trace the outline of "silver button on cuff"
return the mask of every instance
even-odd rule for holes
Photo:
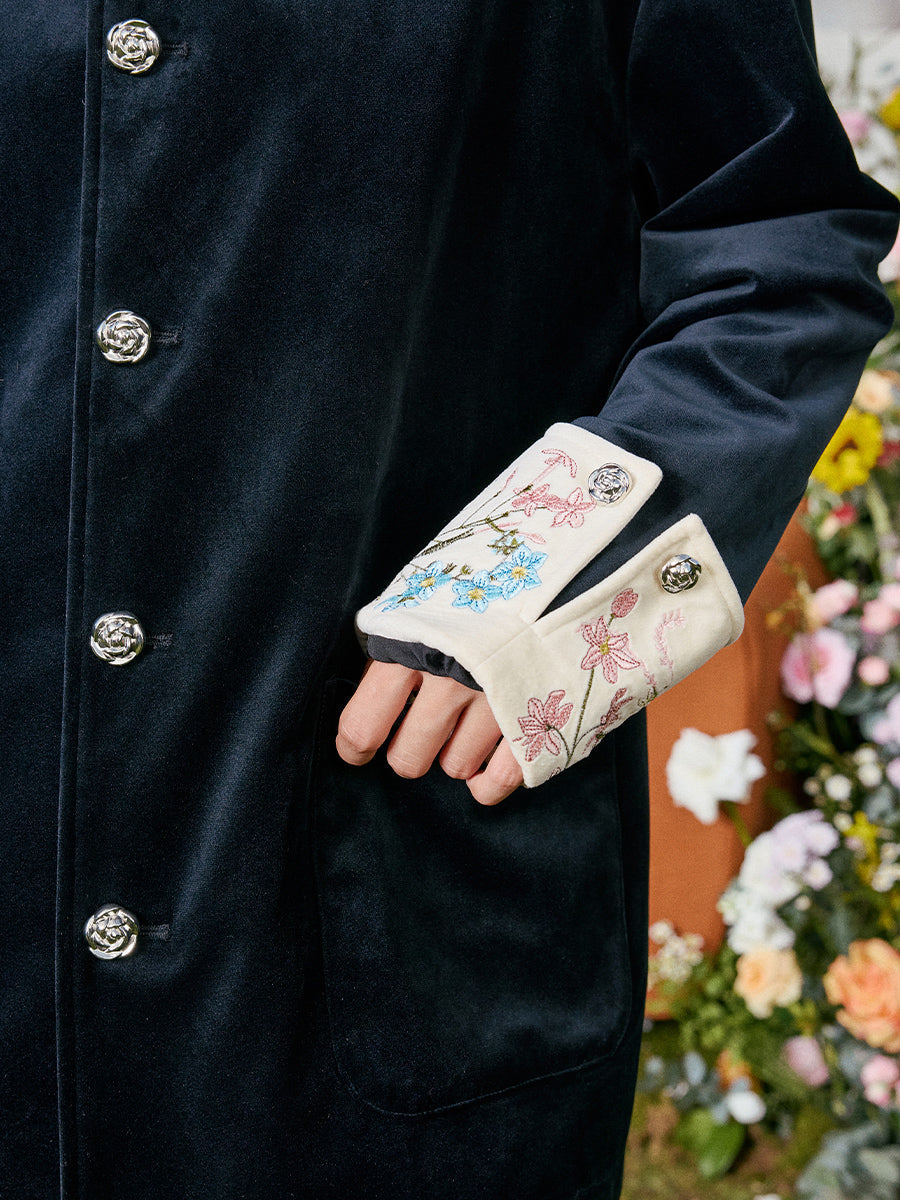
[[[611,505],[623,499],[631,489],[632,483],[630,474],[617,464],[605,464],[593,472],[589,478],[588,485],[588,490],[593,499],[602,504]]]
[[[113,665],[123,665],[133,660],[143,649],[145,641],[144,632],[136,617],[129,613],[107,613],[96,620],[91,631],[90,643],[92,651],[102,660]]]
[[[667,561],[660,572],[660,581],[664,590],[670,593],[679,593],[693,588],[699,580],[702,569],[701,564],[695,559],[687,555],[675,555]]]
[[[103,355],[107,360],[118,363],[136,363],[144,357],[150,345],[151,331],[149,324],[142,318],[127,310],[119,310],[108,315],[99,325],[96,332],[97,343]]]
[[[136,949],[139,932],[139,924],[134,915],[122,908],[112,905],[108,905],[101,908],[89,918],[85,926],[84,933],[90,952],[101,959],[114,959],[128,956]]]
[[[107,57],[116,68],[131,74],[141,74],[150,70],[160,55],[160,43],[157,34],[149,24],[143,20],[131,19],[117,24],[110,29],[106,38]]]

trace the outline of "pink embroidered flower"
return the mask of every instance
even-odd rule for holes
[[[564,726],[571,715],[573,708],[572,703],[560,704],[565,695],[565,691],[561,689],[552,691],[543,705],[535,696],[528,700],[528,716],[518,718],[526,746],[525,758],[528,763],[532,761],[546,748],[552,755],[558,755],[562,748],[562,741],[557,731]]]
[[[558,498],[550,498],[556,502],[551,505],[557,510],[552,522],[553,527],[568,523],[573,528],[580,527],[584,522],[584,513],[591,510],[595,505],[592,500],[585,501],[581,487],[573,490],[565,500]]]
[[[584,639],[590,647],[581,662],[581,668],[587,670],[600,666],[606,680],[612,684],[618,682],[618,669],[633,669],[641,666],[641,662],[632,654],[627,633],[611,633],[605,620],[601,617],[594,623],[583,626],[581,630]]]
[[[854,584],[846,580],[839,579],[818,588],[809,600],[811,614],[819,624],[826,625],[836,617],[845,613],[851,608],[858,598],[858,589]]]
[[[630,588],[623,591],[616,596],[612,603],[611,610],[614,617],[623,618],[629,614],[637,602],[639,597],[637,593]]]
[[[548,467],[563,466],[568,470],[570,477],[575,478],[577,473],[577,466],[573,459],[562,451],[558,449],[550,448],[544,448],[541,452],[544,456]]]
[[[512,501],[512,508],[522,508],[528,518],[532,517],[536,508],[556,506],[550,502],[559,498],[549,496],[549,484],[543,483],[539,487],[524,489],[515,496]]]
[[[900,621],[900,614],[893,608],[891,604],[880,598],[865,602],[860,620],[860,626],[864,632],[875,635],[885,634],[895,627]]]
[[[887,583],[882,586],[879,592],[879,599],[890,605],[894,609],[900,612],[900,583]]]
[[[807,703],[814,699],[826,707],[835,708],[849,684],[855,663],[855,652],[846,638],[836,630],[825,628],[809,634],[800,634],[791,641],[782,659],[780,672],[783,689],[788,696],[802,703]]]

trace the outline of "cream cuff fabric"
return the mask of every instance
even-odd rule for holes
[[[609,731],[739,636],[744,621],[740,600],[726,568],[699,516],[684,517],[607,579],[560,608],[542,616],[560,590],[626,526],[660,483],[658,467],[579,427],[560,423],[528,449],[395,578],[382,595],[358,613],[360,633],[425,644],[455,658],[483,688],[501,729],[522,766],[526,786],[535,786],[586,755]]]

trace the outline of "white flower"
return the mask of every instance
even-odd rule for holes
[[[814,859],[803,873],[803,880],[807,885],[815,890],[820,890],[829,884],[834,876],[828,864],[823,859]]]
[[[841,833],[845,833],[853,826],[853,820],[847,813],[837,813],[833,818],[833,823],[836,829]]]
[[[739,955],[764,947],[778,950],[791,948],[795,940],[794,933],[771,908],[760,905],[741,914],[728,932],[727,940],[730,947]]]
[[[766,1115],[766,1105],[758,1094],[749,1090],[736,1090],[732,1089],[725,1097],[725,1103],[731,1116],[741,1124],[747,1125],[759,1122]]]
[[[838,802],[849,799],[852,793],[852,785],[849,779],[845,775],[835,774],[826,779],[824,785],[824,789],[827,795],[832,799]]]
[[[874,890],[880,893],[888,893],[900,879],[900,865],[881,863],[875,871],[871,880],[871,885]]]
[[[877,763],[867,762],[860,764],[857,774],[860,782],[865,788],[876,788],[881,782],[883,777],[880,766]]]
[[[796,896],[801,889],[796,875],[789,873],[794,855],[790,852],[792,847],[788,846],[787,863],[784,862],[782,842],[769,831],[760,835],[747,849],[738,877],[742,886],[760,897],[761,901],[770,907],[775,908]],[[799,862],[805,864],[805,852]]]
[[[652,940],[660,945],[666,942],[674,933],[674,927],[668,920],[659,920],[649,927],[649,935]]]
[[[765,774],[765,767],[757,755],[749,753],[757,740],[749,730],[741,730],[713,737],[693,728],[684,728],[674,746],[666,766],[668,788],[676,805],[689,809],[699,821],[708,825],[714,823],[718,815],[718,802],[725,800],[741,802],[748,800],[751,784]]]

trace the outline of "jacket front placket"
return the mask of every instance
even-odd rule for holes
[[[159,317],[153,281],[166,264],[154,255],[156,218],[141,211],[141,173],[165,166],[147,161],[148,113],[157,119],[166,102],[166,66],[187,56],[182,44],[165,44],[149,22],[134,18],[117,3],[88,5],[85,110],[72,457],[57,902],[57,1063],[60,1093],[61,1194],[64,1200],[90,1192],[91,1151],[102,1114],[119,1094],[124,1106],[118,1118],[127,1123],[127,1085],[116,1077],[117,1045],[141,1037],[142,1011],[151,1001],[146,984],[157,968],[146,947],[166,943],[166,913],[160,913],[156,870],[146,870],[143,821],[151,820],[139,746],[148,734],[148,695],[141,666],[167,639],[153,634],[141,591],[140,546],[147,513],[137,500],[142,441],[149,435],[144,406],[166,368],[165,349],[178,339]]]

